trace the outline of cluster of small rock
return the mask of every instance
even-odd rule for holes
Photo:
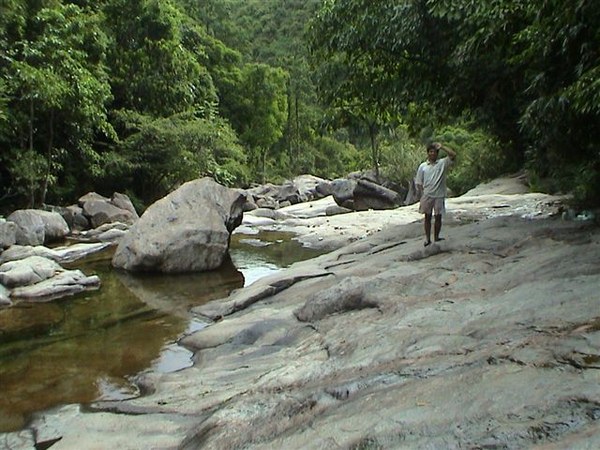
[[[371,172],[358,172],[349,174],[346,178],[338,178],[331,181],[310,175],[301,175],[280,185],[268,184],[262,185],[248,189],[243,192],[246,197],[245,211],[249,211],[259,208],[278,209],[292,205],[320,199],[332,195],[337,205],[349,211],[391,209],[402,205],[406,197],[408,190],[397,186],[386,186],[390,183],[383,182]]]
[[[0,306],[10,306],[14,300],[27,301],[45,301],[99,287],[100,281],[97,276],[87,276],[79,270],[66,270],[61,264],[74,261],[95,252],[100,251],[116,242],[139,217],[130,199],[124,194],[116,193],[110,199],[95,193],[88,193],[79,199],[78,204],[65,207],[51,207],[47,210],[27,209],[14,211],[5,219],[0,219]],[[53,248],[45,246],[64,241],[68,237],[91,242]]]

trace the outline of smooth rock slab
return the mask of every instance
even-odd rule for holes
[[[72,262],[77,260],[102,251],[110,246],[110,243],[78,243],[70,246],[57,247],[52,249],[42,246],[25,246],[15,245],[4,251],[0,256],[0,264],[10,261],[14,261],[21,260],[28,257],[35,256],[43,257],[61,263]]]
[[[82,292],[86,290],[98,288],[100,285],[100,280],[97,275],[87,276],[79,270],[65,270],[53,277],[32,285],[17,288],[12,291],[11,297],[29,301],[49,301],[57,298]]]
[[[62,270],[61,266],[54,261],[40,256],[31,256],[29,257],[15,261],[10,261],[0,265],[0,283],[10,288],[35,284],[52,277],[58,272]]]

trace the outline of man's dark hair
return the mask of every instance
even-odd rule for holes
[[[426,148],[427,151],[432,150],[432,149],[438,151],[439,153],[439,149],[437,149],[435,143],[433,142],[431,143],[429,143]]]

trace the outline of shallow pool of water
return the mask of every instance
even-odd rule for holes
[[[231,259],[219,270],[201,274],[169,276],[152,274],[134,275],[112,270],[110,266],[111,251],[96,255],[75,265],[87,274],[97,274],[103,282],[100,289],[45,303],[21,303],[0,312],[0,433],[22,429],[32,413],[62,404],[90,402],[101,399],[122,399],[140,395],[132,380],[136,374],[146,370],[169,372],[191,365],[191,353],[175,343],[180,336],[205,326],[188,314],[190,308],[212,300],[226,297],[231,291],[288,266],[294,262],[317,256],[319,252],[301,246],[286,233],[262,233],[257,235],[233,234],[231,246]]]

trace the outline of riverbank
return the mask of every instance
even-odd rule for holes
[[[172,374],[144,373],[137,381],[145,396],[119,402],[100,402],[85,408],[73,405],[40,415],[26,430],[0,438],[0,442],[19,443],[21,449],[55,441],[51,449],[104,448],[597,448],[600,444],[600,316],[597,292],[600,288],[600,231],[592,222],[565,221],[556,215],[560,199],[536,194],[484,193],[449,200],[443,242],[423,248],[421,222],[407,221],[416,207],[333,216],[289,217],[279,223],[265,223],[261,226],[297,231],[300,241],[338,249],[261,279],[223,299],[192,310],[197,317],[214,323],[181,339],[180,344],[195,352],[193,366]]]

